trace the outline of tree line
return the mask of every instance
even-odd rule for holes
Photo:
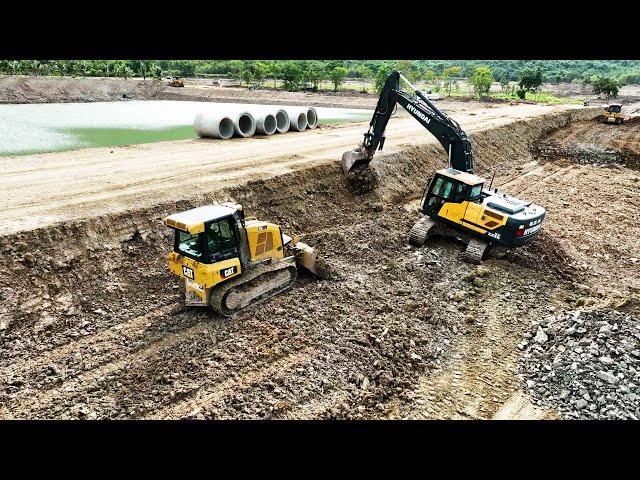
[[[490,79],[501,84],[504,90],[513,87],[512,82],[516,82],[519,87],[514,93],[523,99],[527,91],[534,91],[543,83],[570,82],[583,85],[592,84],[597,91],[615,96],[620,86],[633,83],[640,83],[640,61],[616,60],[530,60],[460,60],[452,61],[434,60],[400,61],[369,60],[135,60],[0,60],[0,75],[50,75],[130,78],[135,77],[159,79],[164,76],[196,77],[217,76],[231,77],[246,85],[258,84],[291,90],[306,88],[318,90],[322,82],[330,82],[334,90],[338,90],[346,79],[373,80],[377,90],[392,69],[399,70],[413,82],[421,82],[441,86],[449,95],[457,80],[466,79],[474,88],[474,92],[480,96],[488,94],[487,84]]]

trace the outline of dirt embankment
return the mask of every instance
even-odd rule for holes
[[[363,122],[266,137],[236,138],[230,140],[202,139],[162,142],[122,147],[81,149],[73,152],[59,152],[22,156],[18,162],[15,157],[0,157],[0,170],[4,172],[0,179],[0,235],[56,223],[157,205],[178,198],[190,198],[197,192],[207,192],[257,179],[264,179],[314,165],[332,163],[341,157],[344,151],[352,149],[361,141],[367,125]],[[552,112],[565,111],[570,107],[548,107],[536,105],[498,106],[475,103],[441,103],[458,120],[469,134]],[[436,139],[408,114],[391,119],[387,128],[386,154],[401,151],[409,145],[435,144]]]
[[[513,253],[510,260],[489,260],[482,271],[460,261],[461,247],[452,242],[437,239],[418,251],[406,246],[406,233],[417,217],[411,201],[418,197],[431,171],[442,165],[443,155],[438,146],[429,144],[378,157],[374,164],[382,179],[378,190],[358,199],[346,192],[337,161],[156,207],[67,223],[2,237],[0,266],[7,274],[1,278],[0,345],[0,418],[272,418],[491,417],[519,391],[515,347],[529,320],[580,301],[583,275],[564,240],[552,235],[574,220],[551,208],[545,231],[536,243]],[[289,233],[301,234],[329,263],[336,275],[325,281],[303,278],[292,290],[230,320],[182,306],[180,282],[168,273],[163,260],[172,243],[161,218],[177,210],[230,198],[242,203],[248,215],[277,222]],[[527,165],[535,163],[528,147],[538,136],[589,114],[585,109],[515,123],[472,135],[479,174],[489,177],[495,170],[497,186],[510,182],[528,199],[544,204],[553,196],[569,201],[566,190],[533,189]]]
[[[194,84],[187,81],[184,88],[174,88],[168,87],[161,92],[158,99],[165,100],[175,100],[204,101],[220,103],[234,103],[292,105],[307,105],[319,107],[334,107],[374,109],[378,99],[376,95],[354,91],[330,92],[290,92],[281,90],[261,89],[251,89],[235,87],[221,87],[198,84]]]
[[[187,80],[184,88],[168,87],[166,80],[121,79],[117,78],[0,76],[0,103],[20,104],[25,103],[60,103],[135,100],[166,100],[199,101],[260,104],[265,103],[283,105],[309,105],[323,107],[363,108],[370,109],[375,107],[377,100],[375,95],[355,91],[343,92],[288,92],[280,90],[219,87],[197,84]]]
[[[0,103],[20,104],[25,103],[59,103],[119,101],[126,99],[143,100],[158,99],[158,94],[166,87],[162,81],[132,79],[126,80],[114,78],[91,78],[51,77],[8,76],[0,78]]]
[[[567,158],[582,164],[602,165],[612,168],[618,168],[622,165],[632,169],[640,170],[640,116],[634,116],[626,119],[625,123],[618,125],[602,123],[600,118],[583,122],[576,123],[565,129],[560,130],[551,135],[543,137],[535,143],[534,148],[537,155],[543,159],[553,159],[559,157]]]

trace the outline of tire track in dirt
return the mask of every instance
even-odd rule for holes
[[[17,403],[11,410],[11,417],[18,418],[25,418],[39,411],[45,411],[55,403],[62,403],[63,397],[68,394],[72,396],[81,396],[82,392],[92,387],[93,383],[100,379],[134,366],[142,357],[151,357],[162,349],[169,349],[198,335],[209,328],[208,324],[201,323],[180,334],[166,335],[161,339],[157,340],[146,347],[129,354],[121,354],[118,360],[96,366],[77,375],[64,382],[59,386],[44,390],[34,395],[30,392],[23,392],[29,397]]]
[[[273,362],[262,368],[248,370],[236,375],[214,386],[204,387],[197,389],[178,402],[142,416],[143,419],[177,419],[196,416],[202,411],[203,407],[212,407],[224,398],[250,388],[255,384],[275,374],[281,374],[302,363],[308,361],[316,352],[316,348],[306,348],[301,351],[288,355]]]
[[[513,416],[529,414],[536,418],[553,416],[531,405],[527,409],[503,408],[519,391],[520,383],[517,364],[519,353],[516,347],[528,327],[529,319],[540,314],[545,303],[536,292],[548,290],[548,286],[538,280],[532,272],[521,272],[521,278],[506,261],[493,261],[486,264],[492,271],[486,282],[470,303],[468,311],[475,319],[466,334],[456,337],[451,347],[450,361],[441,368],[420,377],[416,388],[409,395],[409,400],[403,403],[394,401],[387,407],[391,418],[404,419],[491,419],[497,411],[503,409],[502,417],[509,417],[512,409]],[[513,284],[519,284],[518,292],[530,292],[519,297],[516,305],[508,301],[510,291],[516,291]]]
[[[64,372],[63,380],[68,383],[76,376],[73,372],[79,369],[90,372],[115,358],[129,354],[133,349],[140,349],[164,334],[154,322],[161,321],[163,317],[171,317],[183,311],[187,308],[180,304],[170,304],[152,311],[145,314],[117,324],[95,334],[72,341],[48,351],[40,351],[31,357],[22,357],[19,362],[14,360],[4,367],[0,367],[0,378],[8,379],[17,377],[35,379],[39,379],[49,367]],[[16,394],[16,399],[32,393],[26,390]]]

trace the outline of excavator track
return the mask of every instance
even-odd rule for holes
[[[463,255],[464,260],[474,264],[480,264],[486,250],[489,245],[487,242],[475,238],[471,238]]]
[[[411,229],[409,233],[409,244],[418,247],[422,247],[425,243],[429,235],[429,233],[434,226],[436,222],[431,218],[427,216],[424,216],[417,221]]]
[[[238,278],[222,284],[213,290],[210,295],[210,306],[216,312],[225,316],[232,316],[238,312],[262,302],[278,294],[291,287],[297,279],[297,270],[295,261],[275,261],[269,264],[260,265],[252,268]]]

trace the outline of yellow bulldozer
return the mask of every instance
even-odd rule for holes
[[[184,82],[181,78],[177,77],[173,77],[168,84],[169,86],[174,87],[184,87]]]
[[[603,123],[614,123],[618,125],[622,124],[624,121],[624,117],[622,113],[622,104],[611,104],[604,107]]]
[[[175,230],[173,249],[168,255],[168,264],[170,271],[185,280],[185,303],[189,306],[209,306],[217,313],[228,316],[267,299],[291,287],[296,282],[299,266],[315,274],[317,255],[313,248],[284,234],[278,225],[258,220],[245,220],[242,205],[230,202],[215,205],[207,205],[171,215],[165,219],[165,225]]]

